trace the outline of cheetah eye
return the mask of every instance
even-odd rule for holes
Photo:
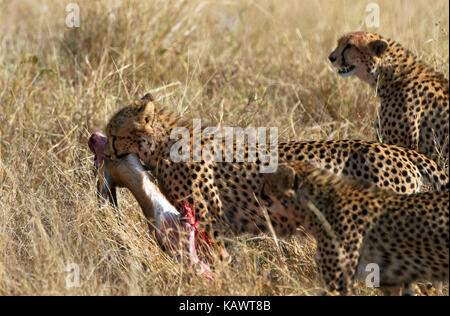
[[[344,50],[350,49],[352,46],[349,42],[345,47]]]
[[[141,106],[136,110],[136,114],[139,114],[140,113],[145,109],[146,105],[145,104]]]

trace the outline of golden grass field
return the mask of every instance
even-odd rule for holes
[[[79,4],[81,17],[80,28],[67,28],[65,7],[70,1],[0,0],[0,295],[317,295],[321,290],[321,284],[313,258],[315,245],[312,239],[293,238],[281,241],[278,248],[270,236],[237,237],[230,249],[233,259],[229,265],[217,263],[215,281],[196,276],[185,261],[180,262],[162,251],[147,231],[142,213],[130,193],[124,190],[119,193],[120,213],[109,206],[99,206],[95,194],[92,155],[87,146],[88,136],[95,131],[102,131],[113,112],[149,91],[163,104],[191,118],[201,118],[205,124],[227,126],[278,126],[280,139],[313,140],[356,138],[375,140],[373,128],[377,103],[375,92],[356,78],[339,78],[327,59],[339,36],[348,31],[361,30],[373,31],[397,40],[448,77],[449,65],[449,4],[447,0],[377,0],[380,7],[380,28],[368,28],[365,24],[367,1],[333,0],[309,1],[292,0],[166,1],[72,1]],[[66,287],[67,264],[79,265],[80,279],[79,287]],[[380,295],[379,290],[357,287],[358,295]],[[443,294],[449,295],[447,284]]]

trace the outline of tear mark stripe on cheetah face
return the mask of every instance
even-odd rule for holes
[[[337,48],[330,54],[329,59],[338,70],[339,74],[345,76],[354,75],[376,88],[377,94],[381,102],[377,125],[383,142],[416,150],[431,158],[446,168],[448,173],[449,143],[449,81],[442,74],[437,72],[393,40],[384,38],[377,34],[362,32],[354,32],[343,35],[339,40]]]
[[[319,263],[326,283],[332,291],[337,291],[343,294],[351,294],[353,282],[369,263],[376,263],[380,268],[380,286],[400,286],[419,281],[449,281],[449,191],[420,193],[407,196],[401,195],[350,179],[337,176],[327,171],[318,169],[302,163],[294,162],[281,165],[277,173],[266,175],[267,191],[291,204],[291,208],[301,209],[300,220],[308,231],[316,238],[320,257]],[[308,208],[309,202],[314,207]],[[314,208],[320,213],[316,215]]]

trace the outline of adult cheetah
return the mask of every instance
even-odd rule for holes
[[[339,75],[346,77],[354,75],[375,88],[381,103],[379,110],[379,118],[376,123],[379,135],[382,141],[388,144],[396,145],[415,150],[426,155],[442,165],[448,170],[449,146],[449,81],[444,76],[427,65],[409,51],[393,40],[384,38],[377,34],[362,32],[354,32],[343,35],[338,41],[337,47],[328,58],[338,70]]]
[[[337,174],[347,175],[395,192],[407,194],[414,193],[419,190],[423,180],[429,180],[438,191],[448,186],[448,177],[433,161],[414,151],[394,146],[361,141],[338,141],[286,142],[273,146],[267,146],[261,151],[253,145],[240,148],[235,142],[233,150],[233,158],[239,153],[245,158],[243,162],[216,162],[202,157],[197,163],[194,159],[176,162],[171,159],[171,151],[179,139],[171,137],[171,131],[177,127],[184,127],[190,131],[191,138],[194,133],[192,123],[163,107],[157,106],[151,94],[146,94],[142,99],[118,111],[110,120],[106,128],[108,142],[104,156],[114,160],[122,158],[129,154],[136,154],[155,177],[162,192],[177,209],[181,209],[185,200],[195,208],[202,230],[207,232],[211,239],[217,240],[231,232],[256,234],[269,231],[270,226],[266,219],[266,209],[275,232],[280,237],[294,234],[300,224],[292,210],[265,195],[263,188],[263,178],[264,174],[260,173],[260,166],[268,164],[266,157],[276,155],[279,161],[305,161],[319,168],[328,169]],[[223,146],[222,142],[207,138],[201,140],[201,147],[217,148]],[[194,139],[190,141],[191,150],[190,159],[195,155],[193,148]],[[249,159],[253,154],[258,158],[253,162]]]
[[[266,175],[266,194],[275,197],[289,208],[294,208],[301,224],[317,239],[319,259],[324,281],[332,292],[336,291],[342,294],[348,294],[352,292],[354,280],[359,276],[367,277],[366,267],[374,268],[375,263],[379,268],[379,286],[386,290],[394,286],[402,286],[418,281],[449,281],[449,191],[420,193],[406,196],[380,189],[372,185],[355,180],[337,176],[327,171],[318,169],[306,164],[294,162],[280,165],[278,172]]]

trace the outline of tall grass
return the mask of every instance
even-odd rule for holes
[[[65,23],[67,1],[36,0],[0,1],[0,294],[5,295],[144,295],[313,295],[319,293],[321,287],[314,259],[314,241],[302,238],[291,238],[282,242],[279,253],[270,237],[238,237],[230,249],[234,261],[227,265],[218,265],[214,282],[196,276],[185,262],[180,262],[161,251],[147,231],[141,212],[130,193],[120,192],[120,213],[108,206],[99,207],[94,195],[95,179],[92,172],[92,156],[86,145],[90,133],[102,130],[114,111],[150,90],[161,103],[193,118],[201,118],[205,125],[278,126],[281,139],[311,140],[355,138],[372,140],[376,103],[374,92],[358,80],[338,78],[327,59],[339,35],[351,30],[370,30],[398,40],[438,70],[448,75],[449,46],[449,1],[405,0],[379,0],[381,18],[379,28],[367,28],[364,23],[366,1],[325,0],[317,1],[274,0],[186,1],[78,1],[82,22],[79,28],[68,28]],[[80,287],[66,287],[67,267],[72,262],[80,267]],[[378,291],[360,286],[358,294],[377,295]]]

